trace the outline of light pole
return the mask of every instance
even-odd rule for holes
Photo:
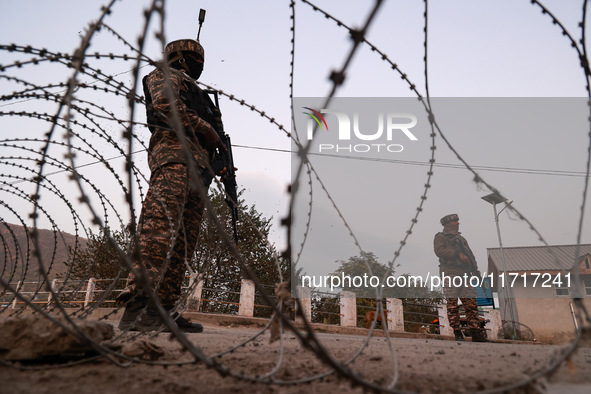
[[[507,271],[499,223],[499,216],[505,208],[507,208],[513,201],[507,203],[507,200],[498,193],[495,192],[480,198],[492,205],[494,214],[500,250],[502,269],[506,280],[507,278]],[[503,299],[503,319],[506,315],[506,311],[508,312],[511,323],[513,334],[513,339],[515,339],[515,331],[516,315],[514,308],[510,286],[502,285]],[[505,203],[505,206],[497,213],[496,205],[500,203]],[[503,281],[504,285],[508,282]]]

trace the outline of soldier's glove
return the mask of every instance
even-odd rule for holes
[[[213,127],[206,122],[204,122],[200,125],[199,132],[200,140],[204,146],[209,152],[213,152],[217,148],[223,151],[227,151],[227,149],[215,130],[214,131]]]

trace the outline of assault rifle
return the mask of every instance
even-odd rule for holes
[[[238,242],[237,226],[238,214],[238,202],[237,187],[234,162],[233,158],[231,140],[229,135],[225,133],[223,129],[220,129],[220,126],[212,124],[212,125],[226,148],[226,150],[217,149],[211,166],[215,175],[220,175],[225,190],[226,196],[225,200],[231,211],[234,240]],[[219,111],[219,104],[217,91],[213,90],[203,90],[207,94],[213,94],[215,101],[215,106]]]
[[[225,200],[231,211],[232,222],[234,239],[237,244],[238,240],[237,228],[238,212],[238,202],[237,187],[230,135],[225,133],[221,124],[215,124],[218,122],[210,121],[216,118],[207,102],[204,103],[208,117],[207,119],[218,135],[227,150],[217,149],[213,161],[211,165],[214,175],[220,175],[225,190],[226,196]],[[199,28],[197,36],[197,41],[199,41],[200,32],[205,19],[206,11],[200,8],[199,19]],[[218,92],[215,90],[204,90],[205,95],[214,95],[215,106],[219,112]],[[211,102],[208,97],[207,101]]]
[[[471,275],[479,277],[481,280],[481,276],[476,262],[472,259],[471,254],[466,251],[462,243],[460,238],[457,238],[457,243],[462,253],[463,254],[467,257],[470,263],[471,272],[470,273]]]

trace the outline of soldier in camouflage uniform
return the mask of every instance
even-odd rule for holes
[[[138,226],[138,252],[136,268],[147,273],[151,287],[166,310],[172,311],[181,295],[181,288],[186,272],[186,261],[190,260],[196,245],[204,205],[197,190],[207,190],[213,176],[209,165],[217,149],[226,149],[213,127],[221,127],[221,115],[208,96],[195,83],[203,70],[204,50],[196,40],[176,40],[166,45],[167,62],[159,65],[142,80],[146,100],[147,122],[152,133],[148,150],[148,162],[151,173],[149,188],[143,204]],[[120,329],[151,331],[165,329],[165,325],[154,304],[149,300],[138,279],[131,276],[128,290],[119,297],[120,301],[127,300],[125,311],[119,325]],[[186,332],[201,332],[204,328],[199,324],[189,322],[179,314],[171,312],[178,327]]]
[[[475,258],[466,240],[459,231],[459,218],[457,214],[451,214],[443,217],[439,222],[444,226],[443,231],[436,234],[434,238],[434,252],[439,258],[440,264],[439,269],[441,277],[447,276],[452,279],[458,276],[464,278],[465,273],[469,279],[472,275],[480,275]],[[448,318],[450,325],[453,329],[456,340],[460,341],[464,340],[460,326],[460,316],[458,306],[458,297],[464,306],[469,330],[473,341],[481,342],[486,340],[480,326],[475,289],[470,286],[454,286],[444,282],[444,293],[446,297]]]

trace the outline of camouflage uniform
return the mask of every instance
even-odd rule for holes
[[[200,187],[208,188],[212,178],[208,169],[208,163],[213,154],[205,149],[201,138],[207,131],[205,107],[212,102],[184,72],[172,68],[168,69],[170,79],[166,80],[164,71],[158,67],[143,79],[149,128],[152,133],[148,150],[148,161],[151,174],[149,189],[144,201],[138,226],[138,237],[139,255],[136,267],[144,266],[148,273],[152,286],[165,308],[169,309],[179,300],[186,269],[186,261],[190,260],[196,244],[204,207],[198,192]],[[210,111],[208,121],[221,124],[219,112],[214,115]],[[130,284],[132,292],[139,290],[136,281],[133,277]],[[195,184],[195,180],[203,184]]]
[[[436,234],[434,238],[434,252],[439,258],[440,263],[439,268],[440,276],[444,275],[453,278],[458,276],[463,278],[466,273],[469,279],[473,273],[477,271],[476,260],[465,238],[461,236],[460,232],[444,227],[443,231]],[[468,327],[471,329],[476,329],[480,327],[479,323],[477,302],[474,288],[470,286],[464,287],[459,287],[453,286],[444,286],[444,293],[446,297],[448,318],[451,327],[455,330],[460,329],[460,316],[458,306],[458,297],[462,302],[465,309]],[[441,224],[445,226],[453,220],[460,220],[456,214],[448,215],[441,219]],[[460,253],[466,255],[472,263],[460,261]]]

